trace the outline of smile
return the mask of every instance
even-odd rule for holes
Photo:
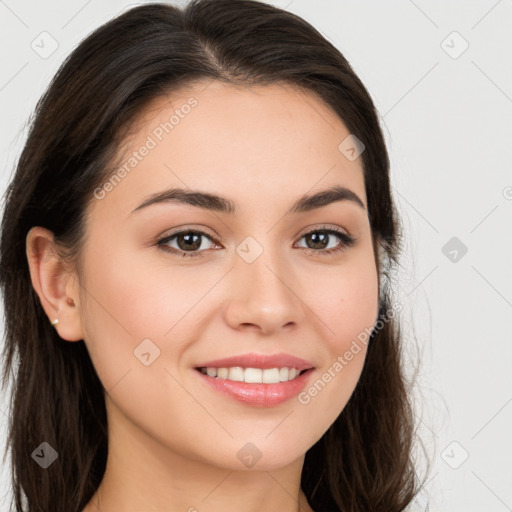
[[[226,379],[232,381],[251,383],[278,384],[276,383],[290,381],[298,377],[302,373],[299,369],[286,367],[278,368],[278,367],[266,369],[254,368],[244,368],[235,366],[229,368],[223,367],[219,368],[211,367],[203,367],[199,369],[203,374],[220,379]]]

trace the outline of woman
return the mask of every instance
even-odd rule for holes
[[[400,358],[401,337],[388,282],[400,250],[399,224],[390,192],[388,155],[371,96],[338,50],[301,18],[271,6],[248,0],[197,0],[182,9],[157,3],[133,8],[96,30],[69,56],[38,105],[32,128],[8,191],[2,226],[1,277],[6,313],[4,386],[17,358],[9,442],[12,453],[15,511],[257,511],[402,511],[412,502],[419,485],[412,462],[413,418]]]

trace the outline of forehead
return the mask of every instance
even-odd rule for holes
[[[277,200],[289,194],[295,198],[319,187],[324,188],[338,184],[352,188],[366,204],[362,163],[361,158],[349,160],[338,146],[351,134],[338,115],[313,92],[282,83],[244,87],[228,85],[214,81],[195,83],[153,100],[134,124],[113,169],[113,173],[124,166],[123,180],[109,194],[109,201],[113,201],[122,188],[124,194],[116,200],[126,202],[128,207],[135,208],[142,196],[170,187],[201,189],[222,195],[242,198],[236,203],[242,205],[260,193]]]

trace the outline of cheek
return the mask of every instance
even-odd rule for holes
[[[165,258],[148,258],[147,253],[153,249],[142,251],[114,250],[116,243],[103,239],[90,246],[103,248],[88,251],[84,273],[87,279],[83,287],[84,293],[82,319],[84,326],[84,337],[94,365],[106,389],[131,369],[136,370],[143,364],[137,357],[139,351],[144,347],[148,348],[154,361],[151,366],[164,366],[164,358],[179,366],[181,354],[193,338],[194,330],[191,320],[202,305],[201,298],[219,281],[219,276],[198,265],[195,271],[176,264],[166,264]],[[183,334],[185,328],[188,335]]]
[[[308,287],[308,303],[320,321],[315,323],[323,326],[322,338],[326,340],[327,347],[333,357],[344,352],[350,347],[352,340],[356,339],[359,334],[374,326],[378,313],[378,279],[376,267],[372,256],[355,257],[355,264],[349,264],[340,267],[339,271],[335,272],[331,269],[323,275],[317,273],[314,287]]]
[[[85,271],[87,278],[86,288],[92,292],[87,294],[88,316],[89,323],[111,331],[118,331],[123,337],[130,336],[134,342],[138,339],[153,336],[160,338],[173,327],[184,313],[197,299],[199,279],[184,279],[183,271],[178,268],[173,269],[163,263],[149,260],[136,251],[124,250],[114,251],[111,247],[100,251],[91,251],[87,257],[87,267]]]
[[[369,336],[378,316],[378,278],[373,258],[364,256],[358,259],[358,264],[348,266],[337,274],[331,273],[316,281],[315,291],[311,291],[308,295],[309,303],[316,316],[322,320],[316,324],[323,326],[320,335],[324,341],[327,352],[325,363],[316,373],[315,377],[298,398],[299,403],[308,410],[315,410],[323,429],[327,429],[345,407],[356,386],[364,365]]]
[[[140,265],[132,259],[124,257],[121,251],[113,251],[114,244],[108,245],[104,240],[90,246],[103,248],[90,250],[85,258],[86,264],[84,270],[86,281],[83,287],[84,295],[82,318],[84,329],[84,338],[90,355],[99,377],[107,391],[129,371],[137,370],[142,364],[133,352],[146,339],[153,340],[157,347],[164,330],[160,298],[151,291],[153,285],[147,267]],[[153,357],[157,353],[153,348]],[[169,321],[166,330],[170,328]]]

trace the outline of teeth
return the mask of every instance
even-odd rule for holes
[[[229,372],[228,368],[221,368],[217,369],[217,377],[223,379],[227,379],[228,377]]]
[[[263,373],[262,369],[248,368],[244,370],[244,378],[245,382],[250,383],[262,383]]]
[[[277,368],[273,368],[271,369],[264,369],[262,372],[262,382],[265,383],[276,383],[280,382],[280,370]]]
[[[263,369],[253,368],[244,368],[240,367],[222,368],[208,367],[199,369],[201,372],[211,377],[249,383],[266,383],[271,384],[288,381],[297,377],[300,373],[299,369],[286,367],[280,368]]]
[[[229,368],[228,378],[229,380],[238,381],[244,381],[244,372],[243,368],[239,367],[231,367],[233,368]]]

